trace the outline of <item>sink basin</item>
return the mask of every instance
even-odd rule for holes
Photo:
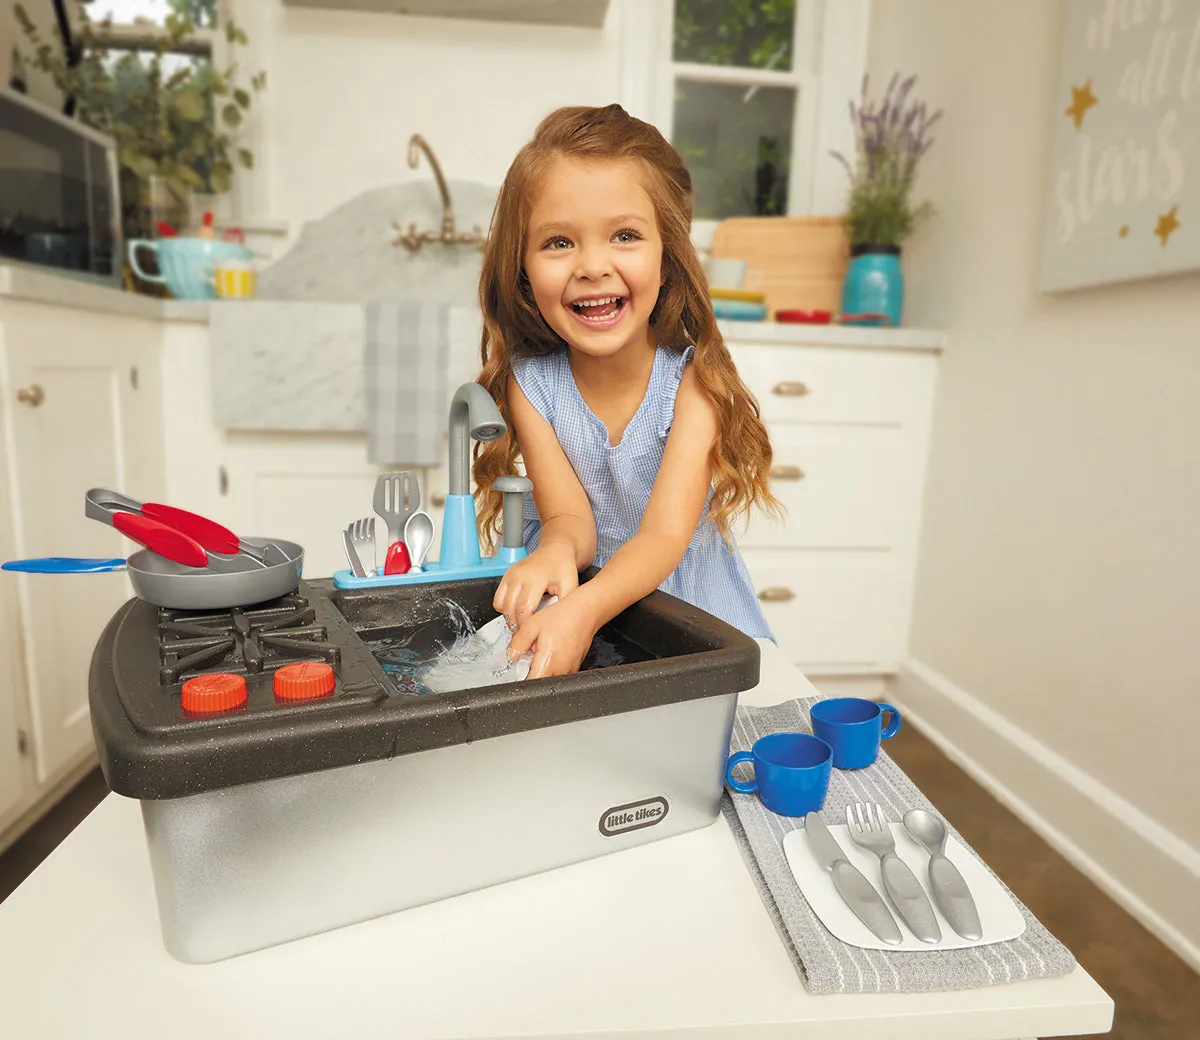
[[[434,696],[454,699],[457,724],[481,738],[653,708],[664,708],[687,701],[718,699],[731,715],[737,692],[757,685],[759,650],[755,641],[708,614],[665,593],[655,592],[627,609],[602,628],[588,658],[605,660],[607,649],[619,651],[623,663],[583,669],[577,674],[519,683],[505,683]],[[435,647],[452,645],[459,631],[453,612],[477,629],[496,617],[492,602],[500,578],[492,576],[428,584],[358,589],[329,589],[330,600],[364,644],[398,638],[410,644],[426,660]],[[723,762],[727,735],[718,741]],[[402,738],[396,747],[409,746]]]

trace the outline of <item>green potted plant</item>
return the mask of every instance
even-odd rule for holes
[[[146,46],[133,50],[112,46],[110,19],[95,23],[85,12],[74,42],[78,60],[70,63],[56,28],[53,40],[45,39],[20,2],[15,7],[16,17],[33,54],[23,56],[25,67],[46,73],[65,98],[75,98],[75,117],[116,140],[124,235],[127,241],[155,236],[159,219],[178,225],[192,219],[189,201],[195,193],[223,194],[229,191],[235,167],[253,168],[253,154],[239,142],[239,133],[255,94],[267,85],[264,71],[249,78],[248,88],[241,85],[236,60],[220,70],[204,58],[188,53],[199,19],[213,14],[212,0],[174,0],[162,32],[147,38]],[[231,49],[247,43],[245,32],[230,19],[220,27]]]
[[[926,103],[909,98],[917,78],[913,76],[902,81],[894,74],[880,103],[868,99],[868,77],[864,77],[860,101],[849,102],[857,149],[852,162],[839,152],[832,153],[850,175],[850,190],[844,218],[850,243],[851,261],[843,284],[842,307],[843,314],[886,314],[888,324],[899,325],[903,307],[904,285],[900,262],[902,242],[934,211],[931,202],[915,203],[912,196],[919,161],[935,142],[930,133],[943,111],[929,112]],[[883,318],[868,320],[872,323],[884,323]]]

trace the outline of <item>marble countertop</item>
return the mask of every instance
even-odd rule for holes
[[[717,324],[726,342],[733,343],[789,345],[808,345],[871,349],[889,349],[940,353],[946,349],[946,334],[937,330],[904,327],[854,326],[849,325],[785,323],[767,321],[719,320]]]
[[[0,264],[0,298],[27,299],[76,309],[121,314],[153,320],[208,323],[212,306],[238,307],[238,302],[220,303],[196,300],[166,300],[116,290],[97,284],[57,274],[40,267],[14,262]],[[868,349],[892,349],[941,353],[946,349],[946,336],[942,331],[916,328],[884,328],[864,326],[813,325],[724,320],[717,322],[722,334],[728,342],[788,345],[803,344]],[[311,305],[297,302],[301,310]]]
[[[0,299],[33,300],[62,307],[164,321],[186,321],[208,324],[212,306],[239,307],[239,302],[218,303],[206,300],[163,300],[122,291],[56,273],[33,264],[0,263]],[[778,323],[774,321],[723,321],[716,323],[728,343],[771,343],[782,345],[806,344],[835,347],[929,351],[938,354],[947,349],[946,333],[933,329],[887,329],[866,325],[805,325]],[[301,310],[310,307],[314,301],[295,301]],[[274,301],[285,307],[289,301]]]
[[[57,273],[43,267],[16,262],[0,262],[0,298],[22,299],[80,310],[122,315],[142,319],[164,321],[207,322],[211,303],[199,300],[166,300],[123,291],[93,282]]]

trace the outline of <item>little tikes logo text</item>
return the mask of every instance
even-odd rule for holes
[[[602,835],[608,837],[656,825],[668,815],[669,805],[665,797],[659,796],[613,807],[607,810],[602,815],[599,822],[599,829]]]

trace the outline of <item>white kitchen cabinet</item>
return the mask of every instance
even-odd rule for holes
[[[787,510],[782,522],[755,515],[737,536],[766,617],[782,649],[810,678],[883,676],[893,672],[906,651],[940,334],[915,331],[727,325],[724,331],[740,375],[758,401],[773,446],[772,490]]]
[[[903,614],[893,608],[894,565],[888,552],[775,551],[743,548],[743,555],[760,600],[765,617],[783,650],[813,674],[852,674],[885,672],[902,655]]]
[[[7,474],[4,506],[12,522],[4,533],[3,558],[54,556],[120,557],[136,547],[111,529],[84,517],[84,494],[89,487],[112,487],[145,498],[159,498],[163,491],[161,405],[158,393],[158,322],[56,307],[25,300],[0,300],[0,389]],[[33,759],[33,791],[25,791],[17,806],[47,790],[93,753],[88,703],[88,673],[94,646],[106,622],[132,592],[123,572],[65,576],[19,574],[4,572],[5,639],[20,667],[13,686],[22,693],[28,729],[22,744]],[[0,706],[0,734],[4,729],[8,711]]]
[[[32,777],[25,746],[24,732],[26,709],[24,677],[19,646],[19,603],[15,583],[0,579],[0,836],[5,831],[6,823],[18,814],[32,785]],[[0,510],[0,546],[11,546],[11,525],[8,510]],[[0,501],[8,502],[7,465],[0,467]]]
[[[894,543],[896,526],[893,509],[906,490],[905,444],[889,430],[855,427],[843,429],[796,424],[768,423],[773,451],[771,489],[786,511],[783,522],[753,523],[739,539],[744,547],[886,549]]]

